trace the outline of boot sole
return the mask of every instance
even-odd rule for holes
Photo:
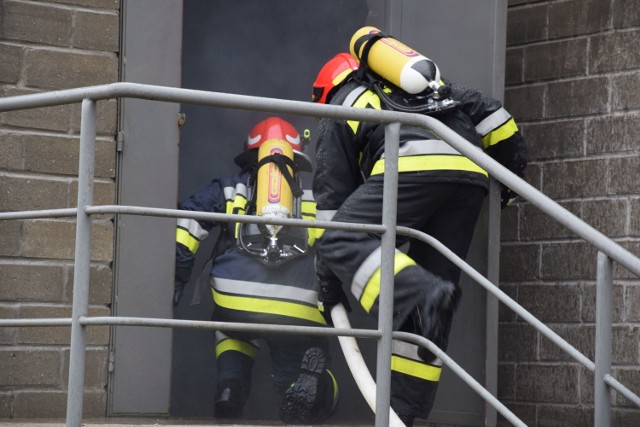
[[[309,422],[315,402],[318,397],[318,385],[320,376],[323,374],[326,367],[327,358],[323,350],[314,347],[305,352],[301,366],[301,373],[293,384],[286,391],[280,413],[282,419],[285,423],[294,424]]]

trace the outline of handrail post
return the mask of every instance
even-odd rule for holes
[[[609,427],[611,423],[611,391],[605,381],[605,375],[610,374],[612,361],[612,302],[613,284],[612,261],[604,252],[599,251],[597,257],[596,310],[595,357],[594,392],[594,425],[600,427]]]
[[[80,324],[79,318],[88,315],[88,294],[90,274],[91,246],[91,217],[86,212],[85,208],[93,203],[93,189],[96,136],[96,102],[85,97],[82,102],[81,115],[78,190],[76,225],[75,256],[70,351],[66,427],[80,427],[82,421],[86,343],[86,327]]]
[[[389,426],[390,405],[391,361],[393,306],[394,261],[395,255],[397,206],[398,170],[399,135],[400,124],[396,122],[385,125],[385,163],[382,214],[382,224],[385,228],[381,241],[381,282],[379,300],[378,329],[382,330],[382,336],[378,341],[377,349],[376,398],[376,410],[375,427]]]

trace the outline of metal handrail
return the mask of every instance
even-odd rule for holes
[[[417,238],[433,246],[496,297],[585,367],[596,372],[596,419],[610,424],[610,401],[601,396],[606,390],[606,384],[640,406],[640,398],[611,376],[611,335],[610,302],[612,282],[610,269],[613,260],[640,277],[640,259],[565,209],[504,167],[437,120],[423,115],[368,109],[360,109],[295,101],[129,83],[115,83],[106,85],[0,98],[0,112],[82,102],[78,195],[78,208],[0,213],[0,220],[7,219],[76,216],[76,243],[72,319],[34,319],[0,320],[0,326],[38,326],[71,325],[71,341],[67,427],[81,426],[85,341],[85,326],[97,324],[148,325],[166,327],[210,327],[213,322],[187,323],[177,320],[104,317],[87,317],[91,215],[101,213],[123,213],[139,215],[192,217],[196,219],[212,216],[219,220],[264,223],[321,228],[351,228],[382,233],[382,281],[389,284],[393,279],[393,250],[395,233]],[[96,101],[110,98],[133,98],[318,117],[364,121],[385,124],[385,152],[388,158],[385,174],[385,193],[382,225],[372,225],[300,220],[277,220],[221,214],[201,213],[162,209],[126,206],[94,206],[92,185],[96,130]],[[397,188],[397,154],[400,125],[420,127],[433,131],[454,148],[488,171],[491,175],[599,250],[598,277],[596,363],[592,362],[453,253],[432,237],[411,229],[395,226]],[[435,350],[440,350],[423,337],[405,335],[391,331],[391,286],[381,286],[379,330],[329,330],[321,328],[294,329],[291,333],[317,333],[335,335],[367,336],[378,338],[378,354],[377,377],[379,382],[376,410],[376,426],[384,426],[388,419],[390,352],[391,336],[400,337]],[[465,375],[460,376],[514,425],[525,425],[481,386],[467,381]],[[459,375],[459,367],[442,352],[446,364]],[[262,327],[266,325],[242,325],[247,328]],[[599,344],[599,339],[606,344],[604,349]]]

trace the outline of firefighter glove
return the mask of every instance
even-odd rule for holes
[[[343,289],[341,284],[334,284],[326,282],[320,282],[320,291],[318,297],[318,308],[329,325],[332,325],[331,314],[331,309],[339,303],[342,303],[347,312],[351,312],[351,307],[346,294]]]

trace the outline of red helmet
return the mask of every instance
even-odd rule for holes
[[[291,145],[294,153],[294,160],[301,170],[312,171],[311,162],[307,156],[302,151],[304,147],[299,134],[295,127],[288,122],[278,117],[270,117],[255,125],[249,134],[244,145],[244,152],[235,157],[235,163],[242,167],[252,162],[257,162],[257,149],[264,143],[273,139],[278,139],[286,141]]]
[[[313,85],[312,98],[313,102],[328,103],[333,94],[332,91],[339,85],[354,71],[358,69],[359,63],[350,53],[339,53],[326,63],[319,72]]]

